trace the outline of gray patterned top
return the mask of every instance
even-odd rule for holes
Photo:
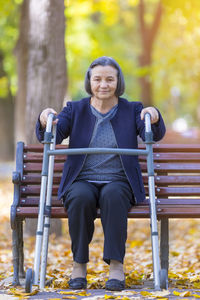
[[[82,169],[76,180],[84,180],[96,182],[108,182],[116,180],[120,180],[127,181],[126,175],[125,175],[119,155],[113,154],[91,154],[87,155]],[[114,132],[110,121],[116,113],[119,105],[115,105],[110,111],[105,114],[103,114],[98,111],[92,106],[91,107],[92,112],[96,117],[96,122],[91,140],[89,147],[94,148],[98,147],[99,148],[117,148],[117,144]]]

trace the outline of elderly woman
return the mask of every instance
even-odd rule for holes
[[[125,245],[127,237],[127,217],[129,209],[136,203],[144,201],[145,195],[141,172],[137,157],[112,154],[91,154],[87,155],[69,156],[66,160],[58,193],[58,197],[63,199],[64,206],[68,213],[69,231],[72,243],[73,261],[73,270],[68,286],[73,289],[79,289],[86,288],[87,284],[86,276],[87,272],[87,263],[89,259],[89,245],[92,239],[94,230],[94,222],[97,212],[97,208],[100,208],[104,237],[104,247],[103,260],[110,265],[109,274],[109,279],[106,283],[106,290],[121,290],[125,288],[125,278],[123,268],[123,264],[125,253]],[[153,107],[143,108],[142,102],[130,102],[121,97],[125,90],[124,78],[120,67],[114,59],[109,57],[101,57],[92,62],[86,73],[85,80],[85,89],[90,96],[75,102],[69,102],[57,116],[57,128],[56,143],[61,143],[63,139],[69,137],[69,148],[103,147],[116,148],[129,148],[134,149],[138,148],[137,139],[138,134],[144,140],[145,131],[144,116],[147,111],[151,116],[153,137],[156,142],[165,135],[165,126],[161,115],[157,109]],[[36,127],[37,138],[42,142],[47,120],[48,114],[52,112],[58,114],[51,108],[46,108],[40,115]]]

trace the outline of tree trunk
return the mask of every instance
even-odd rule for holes
[[[152,93],[151,72],[150,69],[152,62],[152,58],[153,44],[155,40],[159,27],[161,19],[162,13],[162,5],[160,1],[159,1],[155,14],[153,22],[151,26],[147,26],[145,22],[145,7],[144,0],[140,0],[139,5],[139,18],[140,32],[142,48],[142,53],[139,58],[139,66],[142,68],[146,68],[146,75],[142,76],[139,80],[141,88],[141,99],[144,104],[144,106],[152,106],[153,102]]]
[[[7,161],[12,161],[14,157],[14,137],[13,133],[14,123],[14,117],[13,100],[11,95],[10,94],[7,98],[3,99],[0,98],[0,137],[1,141],[0,154],[0,160],[4,162]]]
[[[65,28],[64,5],[64,1],[62,0],[51,1],[47,0],[30,0],[29,13],[30,26],[29,33],[29,56],[28,63],[26,109],[26,135],[28,143],[35,143],[36,139],[35,134],[33,134],[37,117],[42,110],[47,107],[53,107],[55,110],[60,111],[62,107],[66,91],[66,68],[65,51],[64,38]]]
[[[141,89],[141,99],[145,107],[150,106],[152,106],[153,102],[152,95],[152,85],[150,77],[150,73],[146,75],[141,77],[140,76],[139,81]],[[151,55],[149,55],[150,53],[147,48],[143,48],[143,56],[142,54],[139,58],[139,61],[140,67],[144,68],[148,66],[150,67],[152,62]],[[149,73],[149,70],[146,72]]]
[[[26,129],[25,119],[26,105],[27,83],[27,76],[28,54],[28,43],[29,21],[29,0],[25,0],[21,7],[21,12],[20,25],[19,32],[20,32],[18,41],[15,50],[16,59],[17,63],[18,87],[15,104],[15,128],[14,132],[15,136],[15,145],[19,141],[27,142],[26,140],[25,127]]]
[[[23,0],[20,29],[20,34],[16,49],[16,53],[18,62],[18,68],[19,88],[16,101],[16,140],[20,139],[28,143],[33,143],[37,142],[35,134],[35,125],[39,114],[45,107],[51,107],[59,112],[62,107],[66,91],[67,84],[66,73],[65,44],[64,46],[65,28],[64,5],[64,0],[56,0],[52,1],[46,0]],[[30,234],[35,234],[36,230],[36,224],[30,219],[26,224],[26,231]],[[52,226],[57,234],[61,234],[61,220],[54,220]]]

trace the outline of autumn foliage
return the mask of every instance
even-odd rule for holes
[[[200,224],[200,220],[190,220],[181,219],[170,221],[170,259],[169,278],[170,289],[176,288],[180,289],[173,292],[175,296],[186,297],[191,296],[198,297],[198,289],[200,289]],[[126,283],[127,287],[132,289],[129,294],[123,295],[130,298],[130,293],[144,297],[160,298],[160,296],[165,297],[170,294],[170,291],[165,291],[160,294],[156,293],[151,290],[143,290],[147,282],[151,283],[153,278],[152,267],[152,259],[149,220],[139,219],[141,220],[129,220],[126,256],[125,261]],[[50,289],[54,291],[62,290],[61,297],[63,299],[77,296],[77,292],[69,297],[68,282],[71,273],[72,265],[72,258],[69,234],[67,228],[67,220],[63,220],[63,233],[62,237],[50,236],[47,273],[47,278],[53,278],[51,286],[45,289]],[[9,211],[12,200],[12,185],[10,181],[6,180],[0,182],[0,195],[1,199],[0,222],[1,233],[0,238],[0,289],[17,296],[24,292],[21,288],[14,289],[7,279],[12,276],[13,269],[12,264],[12,246],[11,231],[9,221]],[[88,273],[87,277],[89,289],[101,289],[105,287],[105,282],[108,277],[108,266],[102,261],[103,245],[103,234],[100,220],[96,220],[96,224],[94,237],[90,247],[90,261],[88,265]],[[31,237],[25,236],[24,240],[25,256],[25,268],[29,267],[33,267],[35,242],[35,237]],[[122,296],[115,295],[114,298],[123,299]],[[141,291],[134,292],[134,289],[141,289]],[[195,293],[188,290],[197,289]],[[84,295],[89,297],[89,293]],[[153,284],[148,286],[152,288]],[[34,293],[38,292],[37,288]],[[109,299],[109,294],[106,299]]]

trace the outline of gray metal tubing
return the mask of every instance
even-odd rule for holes
[[[160,271],[160,267],[159,248],[158,234],[157,221],[157,214],[155,200],[155,188],[154,176],[149,176],[148,180],[149,190],[150,209],[151,229],[152,250],[153,265],[154,277],[154,287],[156,290],[160,290],[160,279],[159,275]]]
[[[46,271],[47,264],[48,248],[49,237],[50,223],[50,216],[45,216],[44,227],[43,239],[42,250],[41,262],[40,277],[40,289],[42,289],[45,287]],[[48,177],[47,189],[46,202],[46,206],[48,206],[51,210],[52,190],[53,182],[54,162],[54,156],[50,156],[49,160]],[[52,142],[49,149],[53,150],[55,149],[56,133],[56,126],[54,126],[53,129],[53,135]]]
[[[160,268],[159,247],[158,235],[157,220],[157,214],[155,196],[155,182],[154,175],[153,154],[153,150],[152,148],[153,140],[151,140],[146,144],[146,148],[148,151],[147,161],[148,179],[149,194],[150,210],[150,214],[151,230],[152,252],[153,265],[154,281],[154,286],[155,290],[160,290]],[[151,117],[149,113],[145,114],[145,132],[150,134],[151,130]]]
[[[142,155],[147,156],[148,154],[148,150],[132,149],[122,149],[104,148],[81,148],[77,149],[67,149],[51,150],[47,151],[48,155],[71,155],[90,154],[110,154],[129,155]],[[147,113],[145,115],[145,129],[147,132],[151,131],[150,115],[151,114]]]
[[[151,117],[149,113],[146,113],[145,116],[145,131],[147,132],[151,132]]]
[[[80,148],[76,149],[64,149],[52,150],[48,150],[47,153],[49,155],[71,155],[90,154],[112,154],[131,155],[142,155],[146,156],[148,155],[148,151],[147,150],[131,149],[123,149],[105,148]]]
[[[47,182],[48,166],[48,159],[46,159],[48,148],[49,150],[50,146],[48,143],[44,145],[43,161],[43,165],[42,170],[43,168],[41,183],[40,197],[39,208],[38,219],[36,237],[35,254],[34,261],[34,265],[33,284],[38,286],[39,280],[40,260],[41,256],[41,252],[43,236],[44,216],[45,201],[46,195]],[[46,129],[46,133],[47,132],[51,133],[52,125],[52,123],[54,115],[50,114],[48,118]],[[46,171],[47,168],[47,173]]]
[[[134,155],[142,155],[147,156],[148,179],[149,187],[150,210],[151,226],[152,249],[153,263],[154,281],[154,285],[155,289],[160,290],[160,281],[159,274],[160,270],[159,249],[158,239],[157,220],[156,208],[155,197],[155,184],[154,179],[153,158],[153,154],[152,147],[153,141],[149,143],[149,140],[147,145],[146,143],[146,150],[130,149],[123,149],[101,148],[87,148],[71,149],[67,149],[55,150],[55,148],[46,151],[47,155],[50,156],[50,160],[52,157],[52,163],[49,167],[49,175],[52,179],[49,183],[48,193],[51,193],[52,183],[53,178],[51,171],[54,157],[54,155],[69,155],[92,154],[109,154]],[[40,288],[43,288],[45,283],[46,265],[47,261],[48,243],[49,230],[50,220],[50,216],[46,220],[45,232],[43,244],[43,250],[44,260],[41,267],[41,277]],[[145,132],[151,132],[151,116],[147,113],[145,116]],[[49,201],[51,197],[47,200]]]

